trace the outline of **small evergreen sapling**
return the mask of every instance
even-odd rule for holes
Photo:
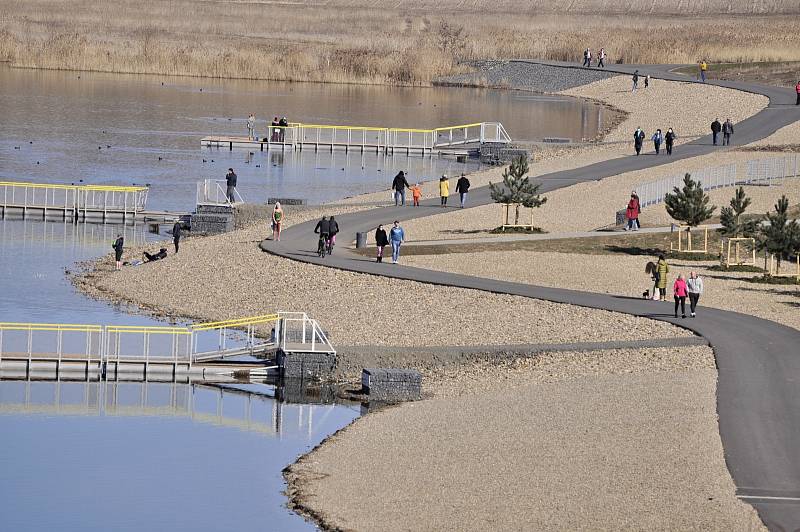
[[[526,155],[520,155],[512,160],[511,165],[503,172],[503,185],[490,183],[491,198],[497,203],[516,204],[515,217],[515,225],[519,224],[520,207],[537,208],[546,202],[546,198],[540,196],[539,189],[541,185],[532,183],[527,175],[529,170],[528,161]]]
[[[696,227],[711,217],[716,207],[708,205],[709,201],[709,197],[703,190],[700,181],[695,181],[691,178],[691,174],[686,173],[684,179],[684,184],[682,190],[678,187],[674,187],[673,192],[665,195],[665,202],[667,213],[674,219],[682,222],[691,227]]]

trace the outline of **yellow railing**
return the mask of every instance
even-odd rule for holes
[[[191,331],[182,327],[160,326],[121,326],[111,325],[105,327],[106,333],[120,333],[143,334],[158,334],[181,335],[191,335]]]
[[[83,324],[61,324],[39,323],[27,323],[5,322],[0,322],[0,330],[27,331],[62,331],[67,332],[71,331],[78,332],[101,332],[103,327],[99,325]]]
[[[35,188],[57,189],[64,190],[87,190],[99,192],[140,192],[148,190],[148,187],[138,186],[99,185],[75,185],[39,183],[4,181],[0,181],[0,186]]]
[[[248,326],[272,322],[278,321],[281,317],[277,314],[267,314],[265,315],[243,318],[196,324],[191,326],[192,331],[201,331]]]

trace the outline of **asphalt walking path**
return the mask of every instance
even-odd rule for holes
[[[338,246],[334,255],[321,260],[316,254],[317,238],[313,231],[316,221],[296,225],[283,232],[281,242],[264,241],[261,249],[286,258],[351,271],[434,284],[508,294],[624,313],[665,321],[691,330],[705,338],[714,349],[718,368],[718,408],[720,431],[728,467],[736,484],[738,496],[755,507],[765,524],[772,530],[797,530],[800,525],[800,331],[770,321],[739,313],[701,307],[697,319],[673,318],[672,303],[653,302],[642,299],[537,286],[377,262]],[[542,192],[709,153],[720,148],[712,145],[710,135],[677,147],[672,157],[649,155],[623,157],[539,177]],[[792,90],[734,81],[711,81],[707,83],[764,95],[770,98],[769,107],[737,124],[734,137],[735,144],[745,144],[765,137],[800,118],[800,107],[793,106],[795,96]],[[401,221],[443,213],[436,198],[423,201],[421,208],[385,207],[336,217],[344,236],[373,231],[378,224],[390,225],[393,220]],[[635,69],[656,79],[688,81],[686,77],[668,72],[671,66],[614,66],[606,70],[629,75]],[[488,186],[470,190],[468,202],[471,207],[491,203]],[[546,64],[577,68],[573,65],[541,61]],[[799,312],[788,306],[785,312]]]

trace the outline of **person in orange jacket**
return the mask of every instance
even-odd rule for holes
[[[419,201],[421,197],[421,190],[420,185],[421,184],[417,183],[415,185],[411,187],[412,196],[413,200],[413,205],[416,207],[420,206],[419,205]]]

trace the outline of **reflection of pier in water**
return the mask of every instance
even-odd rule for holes
[[[9,220],[8,223],[21,226],[21,235],[16,227],[13,232],[6,230],[6,223],[0,222],[0,231],[3,235],[1,241],[6,241],[6,232],[10,233],[21,240],[26,245],[34,246],[39,245],[52,248],[55,243],[63,249],[75,250],[88,245],[107,245],[110,254],[112,244],[118,234],[122,234],[125,240],[126,246],[144,244],[147,225],[143,223],[137,225],[99,224],[81,224],[77,225],[70,222],[30,220]]]
[[[333,393],[329,388],[309,389],[295,382],[285,386],[198,383],[188,384],[169,382],[92,382],[19,380],[15,381],[0,381],[0,415],[33,414],[65,416],[137,416],[186,417],[194,422],[229,427],[280,437],[290,435],[312,435],[315,421],[320,424],[335,407]]]

